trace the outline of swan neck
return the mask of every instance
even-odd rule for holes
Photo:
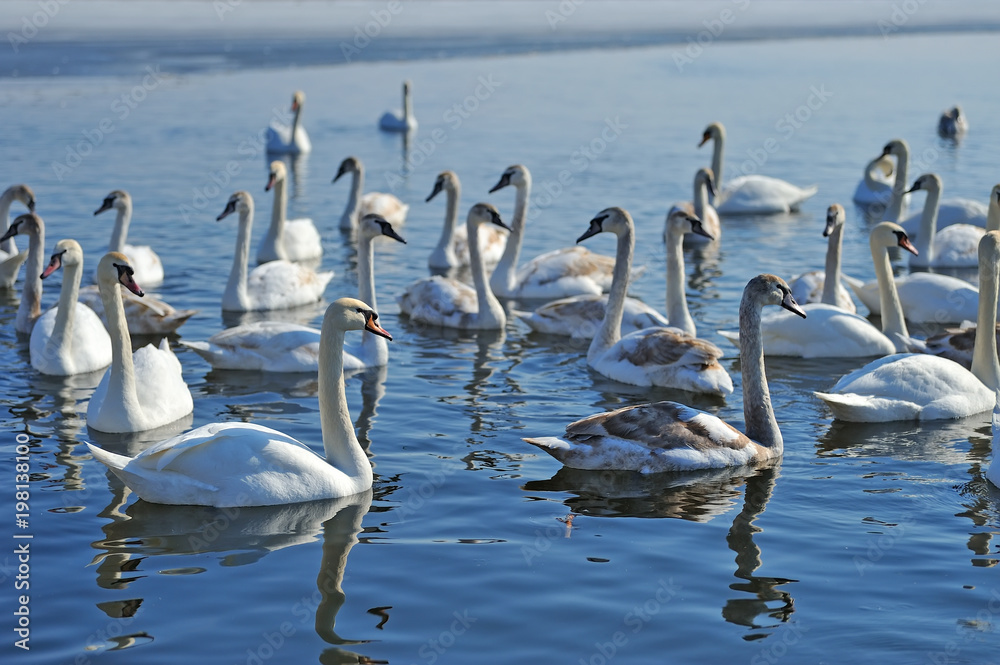
[[[929,188],[927,192],[921,217],[920,232],[915,244],[919,253],[920,263],[930,265],[934,260],[934,246],[941,193],[940,188]]]
[[[123,252],[131,219],[132,209],[131,201],[126,198],[120,207],[116,207],[116,219],[109,246],[109,251]]]
[[[343,351],[345,332],[334,324],[329,317],[322,326],[318,375],[319,387],[319,407],[324,448],[327,461],[359,484],[354,491],[361,491],[371,486],[373,476],[371,465],[367,456],[357,440],[347,405],[343,372]]]
[[[991,193],[987,214],[986,227],[985,226],[987,232],[1000,230],[1000,202],[997,201],[997,197],[995,194]]]
[[[47,344],[51,349],[63,349],[68,353],[72,352],[73,331],[75,319],[76,307],[82,275],[82,263],[65,266],[55,319],[51,336]]]
[[[412,117],[412,106],[411,97],[408,89],[404,87],[403,94],[403,121],[406,126],[410,125]]]
[[[761,445],[773,450],[775,454],[781,453],[783,448],[783,439],[775,418],[766,378],[761,328],[761,304],[745,292],[740,307],[740,357],[742,380],[744,415],[747,436]]]
[[[284,229],[286,220],[287,194],[285,179],[281,178],[275,181],[273,188],[273,195],[271,221],[264,242],[265,246],[269,243],[273,244],[276,255],[283,260],[287,260],[284,249]]]
[[[996,326],[997,320],[997,303],[1000,296],[1000,273],[1000,259],[993,255],[988,262],[981,254],[979,272],[979,297],[978,316],[971,369],[972,373],[989,388],[995,392],[1000,386],[1000,360],[997,355]]]
[[[10,224],[9,216],[10,210],[13,200],[13,192],[9,189],[3,192],[0,196],[0,220],[2,220],[2,230],[0,233],[6,232]],[[16,254],[17,250],[14,237],[0,243],[0,249],[10,255]]]
[[[511,229],[506,246],[500,260],[495,267],[491,280],[492,289],[502,295],[511,294],[514,290],[515,273],[519,259],[523,237],[526,214],[531,186],[529,181],[518,185],[517,186],[513,215],[511,222]],[[470,237],[469,244],[471,250],[472,242]]]
[[[889,207],[884,217],[885,221],[899,222],[902,215],[905,193],[909,179],[908,173],[909,159],[909,154],[908,149],[904,146],[900,148],[897,157],[897,163],[895,175]]]
[[[838,305],[837,292],[841,279],[841,257],[843,224],[837,224],[831,233],[828,239],[825,267],[824,284],[821,302],[827,304]]]
[[[909,334],[895,283],[890,260],[887,248],[872,241],[870,247],[878,284],[882,326],[882,332],[892,340],[896,347],[897,352],[905,351],[905,340],[909,338]]]
[[[460,190],[457,184],[453,188],[449,187],[446,191],[447,195],[446,207],[443,227],[439,240],[435,249],[435,253],[441,253],[447,256],[449,252],[453,253],[453,246],[452,246],[454,234],[457,223],[459,210]],[[449,266],[454,265],[456,257],[450,256],[447,262]]]
[[[692,335],[696,335],[696,327],[688,308],[685,289],[685,266],[683,252],[683,232],[670,226],[667,233],[666,244],[666,312],[670,326],[678,328]]]
[[[41,305],[42,285],[41,274],[43,270],[43,254],[45,239],[44,227],[39,224],[30,224],[27,228],[29,239],[28,255],[25,266],[26,270],[21,301],[19,305],[16,320],[16,330],[23,333],[30,333],[33,323],[41,315]]]
[[[720,133],[713,142],[713,148],[712,167],[716,192],[720,192],[723,186],[723,173],[724,145],[725,139],[724,135]],[[718,194],[714,199],[718,201]]]
[[[297,145],[296,136],[297,130],[299,127],[300,121],[300,117],[302,110],[302,105],[300,102],[297,106],[294,112],[292,121],[290,137],[290,145]]]
[[[351,189],[346,207],[341,220],[341,228],[347,229],[356,227],[358,223],[360,199],[364,184],[364,170],[360,167],[353,172]]]
[[[695,216],[703,220],[705,219],[705,209],[709,206],[708,193],[708,188],[704,181],[698,180],[695,184],[693,198],[693,208]]]
[[[479,242],[479,232],[480,224],[470,219],[467,223],[467,230],[468,246],[470,257],[470,269],[477,298],[480,327],[504,327],[505,317],[502,306],[494,294],[488,282],[486,271]]]
[[[138,401],[131,341],[127,326],[119,283],[100,281],[99,290],[107,321],[107,326],[112,346],[112,362],[109,375],[109,381],[104,405],[112,405],[120,401],[122,409],[133,417],[141,414],[141,408]]]
[[[634,234],[633,229],[630,225],[618,235],[616,258],[606,307],[605,316],[588,350],[588,360],[593,361],[618,342],[621,338],[621,327],[631,268],[634,245]]]
[[[233,262],[226,289],[225,301],[230,303],[237,302],[245,311],[250,305],[247,287],[249,255],[253,212],[251,208],[240,210],[236,245]]]

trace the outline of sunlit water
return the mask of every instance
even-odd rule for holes
[[[13,327],[16,294],[0,302],[4,458],[3,651],[23,662],[249,663],[422,662],[985,663],[999,660],[998,493],[981,476],[991,456],[987,415],[956,422],[860,426],[835,423],[814,395],[861,362],[769,360],[768,376],[787,451],[773,468],[660,477],[570,471],[522,441],[521,436],[558,434],[569,421],[608,409],[657,399],[678,399],[742,425],[739,362],[716,330],[735,328],[742,286],[760,271],[789,276],[823,265],[825,207],[839,201],[850,210],[843,268],[849,274],[872,279],[865,220],[849,201],[863,166],[890,138],[903,137],[945,181],[946,194],[985,200],[995,180],[1000,106],[991,72],[1000,64],[995,35],[967,35],[715,44],[679,72],[672,47],[233,72],[7,80],[0,94],[5,140],[3,185],[24,181],[34,186],[50,249],[62,237],[76,237],[94,266],[114,220],[91,215],[112,188],[129,189],[135,202],[131,241],[154,246],[166,264],[165,300],[201,311],[179,331],[185,339],[204,339],[222,328],[219,302],[232,257],[236,224],[214,221],[232,190],[247,189],[257,198],[256,241],[261,238],[271,208],[260,135],[272,114],[283,116],[295,87],[308,92],[304,117],[315,151],[295,164],[291,216],[311,216],[324,233],[324,267],[337,271],[326,298],[357,294],[354,248],[337,227],[348,186],[329,183],[341,159],[356,154],[367,164],[367,188],[394,192],[412,206],[402,233],[408,244],[378,242],[376,254],[380,320],[394,334],[389,367],[348,378],[348,400],[377,472],[373,493],[347,501],[234,511],[156,506],[137,500],[86,453],[85,440],[133,455],[158,436],[110,437],[86,430],[85,404],[99,375],[61,381],[34,373]],[[688,297],[701,334],[723,347],[738,390],[726,400],[618,385],[588,370],[581,345],[531,334],[515,320],[501,333],[455,334],[400,320],[394,298],[408,282],[427,274],[426,259],[439,234],[444,202],[423,203],[439,170],[454,169],[463,180],[463,208],[486,199],[510,218],[512,191],[486,194],[509,163],[529,165],[542,206],[530,221],[522,257],[567,244],[606,206],[631,210],[638,228],[637,262],[647,269],[632,291],[650,303],[664,305],[662,222],[670,202],[689,197],[693,172],[711,157],[696,145],[706,124],[715,119],[729,128],[728,178],[774,138],[760,171],[821,189],[797,216],[725,220],[719,251],[687,255]],[[196,404],[188,426],[238,420],[272,425],[321,448],[314,378],[212,371],[195,353],[176,348]],[[375,129],[380,113],[397,105],[401,79],[412,78],[419,131],[408,145]],[[30,528],[13,527],[15,436],[31,439]],[[957,101],[967,110],[973,129],[960,145],[944,143],[933,134],[938,112]],[[30,592],[30,653],[14,649],[14,596]],[[15,533],[30,533],[30,591],[16,591]],[[590,249],[611,253],[614,239],[604,234],[587,242]],[[61,278],[46,281],[45,306],[54,302]]]

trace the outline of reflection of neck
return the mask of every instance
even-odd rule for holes
[[[633,228],[629,225],[618,233],[616,256],[604,319],[588,349],[588,361],[593,361],[608,350],[621,339],[621,326],[626,298],[634,248],[634,237]]]
[[[843,224],[838,223],[831,232],[829,237],[826,258],[823,292],[821,302],[826,304],[837,305],[837,288],[840,283],[842,236]]]
[[[358,541],[358,535],[361,531],[363,518],[369,510],[372,498],[371,489],[348,498],[352,503],[340,509],[335,516],[325,522],[323,528],[323,542],[321,564],[317,580],[317,588],[321,598],[316,608],[315,629],[318,635],[327,643],[336,645],[359,644],[363,641],[354,641],[341,638],[336,631],[336,617],[347,598],[342,588],[342,584],[349,552]],[[342,662],[361,662],[359,658]]]
[[[525,178],[524,182],[516,185],[517,192],[509,237],[503,254],[496,266],[490,280],[493,291],[503,296],[509,296],[515,289],[515,275],[522,243],[528,199],[530,195],[531,185],[530,179]]]
[[[116,220],[109,247],[109,251],[122,252],[127,236],[132,210],[130,199],[120,199],[116,204],[115,208],[116,212]]]
[[[81,278],[82,265],[77,262],[70,264],[64,264],[64,273],[56,315],[51,335],[45,349],[55,354],[61,349],[67,358],[74,352],[72,345],[76,306]]]
[[[45,239],[44,225],[31,220],[22,223],[22,229],[28,233],[29,237],[28,257],[25,265],[26,273],[23,287],[22,298],[17,311],[15,326],[18,332],[30,333],[35,320],[41,315],[40,306],[42,290],[41,274],[43,270],[43,251]]]

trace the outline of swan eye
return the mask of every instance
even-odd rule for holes
[[[130,266],[126,264],[120,264],[114,263],[113,265],[118,271],[120,277],[123,273],[131,277],[134,275],[134,269]]]

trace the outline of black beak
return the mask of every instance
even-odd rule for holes
[[[0,242],[2,242],[10,239],[17,235],[18,235],[18,230],[22,222],[23,221],[17,221],[15,220],[8,228],[1,238],[0,236]]]
[[[578,243],[603,231],[603,221],[607,220],[607,215],[602,215],[592,219],[589,223],[589,228],[575,241]]]
[[[382,235],[389,237],[402,243],[406,245],[406,241],[394,230],[389,222],[383,220],[379,222],[382,230]]]
[[[801,308],[795,300],[790,291],[784,294],[781,304],[781,307],[803,318],[807,318],[806,312]]]
[[[493,193],[509,185],[511,176],[509,172],[505,172],[501,177],[497,184],[489,190],[489,193]]]
[[[440,179],[435,182],[435,183],[431,193],[427,197],[424,202],[429,202],[439,193],[443,190],[443,185]]]
[[[109,209],[113,208],[114,201],[114,197],[108,197],[104,199],[104,200],[100,208],[96,209],[94,213],[95,216]]]
[[[227,216],[235,212],[236,208],[236,198],[231,198],[227,203],[226,207],[223,211],[216,219],[216,221],[220,221]]]

